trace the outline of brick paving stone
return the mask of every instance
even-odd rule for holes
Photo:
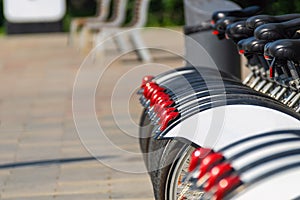
[[[34,167],[23,167],[12,169],[9,177],[2,191],[1,195],[3,199],[10,198],[22,198],[22,197],[26,198],[38,196],[52,195],[55,191],[57,175],[59,174],[59,166],[50,166]]]
[[[5,37],[0,37],[0,160],[0,199],[19,200],[56,200],[81,199],[94,200],[98,199],[147,200],[153,199],[152,189],[149,178],[147,173],[135,174],[118,171],[94,159],[82,143],[78,134],[73,120],[72,105],[72,97],[73,85],[79,68],[85,56],[79,53],[75,48],[67,47],[67,34],[36,34]],[[138,77],[138,81],[117,86],[124,92],[118,94],[122,96],[116,99],[120,121],[117,123],[127,130],[124,132],[115,124],[110,107],[112,92],[119,78],[126,74],[130,74],[132,68],[143,64],[136,60],[136,56],[132,53],[113,63],[105,73],[105,77],[99,82],[95,95],[96,101],[96,114],[108,137],[118,148],[138,155],[115,155],[115,157],[108,157],[103,160],[118,169],[129,169],[133,171],[145,170],[142,157],[139,153],[137,126],[128,119],[128,111],[122,107],[127,91],[140,84],[141,75],[135,74],[130,76]],[[143,32],[146,42],[152,44],[158,48],[169,49],[183,53],[183,39],[173,38],[167,33],[151,30]],[[155,62],[173,67],[178,67],[182,65],[182,60],[176,58],[172,54],[156,50],[152,52],[155,58]],[[97,140],[92,137],[88,140],[91,149],[102,148],[101,156],[111,155],[116,147]],[[135,124],[138,124],[141,108],[136,97],[133,93],[128,101],[130,106],[130,115]],[[106,53],[107,58],[111,58],[119,54],[110,46]],[[144,73],[152,73],[153,69],[152,65],[144,69]],[[102,67],[98,59],[92,66],[96,67]],[[85,91],[82,91],[81,101],[85,102]],[[91,80],[87,79],[84,85],[88,88]],[[93,127],[87,127],[87,134],[93,131]],[[160,33],[160,37],[155,36]]]

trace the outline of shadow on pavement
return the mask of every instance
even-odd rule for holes
[[[0,170],[4,169],[13,168],[17,168],[35,166],[40,166],[51,165],[66,164],[80,162],[94,161],[99,159],[103,160],[102,159],[114,158],[114,156],[101,156],[99,157],[90,157],[72,158],[54,159],[45,160],[35,161],[20,162],[14,163],[9,163],[0,165]]]

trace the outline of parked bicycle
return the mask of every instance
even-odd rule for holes
[[[161,74],[155,77],[151,76],[144,77],[139,95],[141,103],[144,107],[140,125],[140,146],[151,178],[156,199],[235,199],[249,197],[256,199],[261,195],[258,191],[265,190],[271,199],[287,199],[296,198],[300,195],[294,186],[300,165],[299,154],[299,131],[289,131],[300,127],[300,71],[299,67],[300,57],[300,14],[294,14],[278,16],[259,15],[260,9],[255,6],[241,10],[229,11],[219,11],[213,14],[211,22],[203,23],[198,26],[186,27],[185,34],[192,34],[202,31],[210,31],[222,40],[226,39],[231,40],[236,44],[239,52],[245,56],[250,73],[243,82],[229,74],[211,68],[195,66],[181,68]],[[287,189],[279,195],[272,190],[281,178],[286,181]],[[266,134],[262,132],[271,132]]]

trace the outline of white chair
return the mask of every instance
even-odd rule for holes
[[[106,20],[107,20],[109,13],[111,0],[96,0],[98,1],[98,5],[97,16],[95,17],[84,17],[76,18],[71,21],[70,28],[69,41],[69,45],[73,45],[79,29],[83,27],[87,22],[102,22]]]
[[[108,37],[113,35],[113,38],[119,49],[123,53],[131,51],[135,51],[139,59],[144,62],[151,62],[152,58],[150,53],[145,44],[141,36],[140,28],[144,27],[147,21],[148,12],[150,0],[136,0],[135,4],[134,13],[133,17],[129,25],[122,27],[103,27],[99,33],[94,37],[94,47],[104,41]],[[103,53],[104,47],[103,45],[98,47],[94,53],[96,54],[95,57],[96,58],[98,54]],[[131,49],[127,42],[126,37],[128,37],[131,44]],[[117,34],[123,31],[128,31],[123,34]]]
[[[94,33],[92,34],[99,32],[102,28],[107,27],[121,27],[124,22],[126,18],[126,14],[127,0],[114,0],[113,3],[113,14],[111,18],[106,22],[94,21],[95,22],[87,22],[83,27],[80,34],[80,49],[85,49],[86,46],[89,40],[89,33]]]

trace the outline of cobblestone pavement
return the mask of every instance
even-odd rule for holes
[[[67,199],[124,199],[153,199],[149,176],[145,173],[136,174],[119,171],[112,168],[121,168],[125,167],[139,170],[144,167],[141,156],[134,159],[124,158],[120,155],[107,158],[114,167],[108,167],[93,158],[81,142],[77,133],[73,119],[72,106],[72,90],[77,72],[84,58],[75,48],[67,46],[67,34],[53,34],[49,35],[41,35],[13,36],[0,38],[0,175],[0,199],[26,200]],[[96,112],[101,125],[109,138],[115,145],[127,151],[134,152],[139,152],[138,140],[134,137],[126,135],[115,125],[110,106],[112,90],[116,85],[116,81],[133,67],[142,64],[135,59],[135,55],[130,54],[112,63],[112,67],[99,83],[96,94]],[[122,85],[120,96],[124,95],[124,99],[118,98],[115,102],[120,105],[119,112],[114,114],[122,118],[129,108],[132,119],[135,123],[128,123],[128,118],[123,121],[128,131],[132,131],[132,135],[137,135],[138,127],[133,125],[137,123],[141,109],[138,105],[136,96],[132,95],[129,101],[126,97],[126,85]],[[154,31],[145,33],[146,41],[157,44],[158,48],[172,47],[182,52],[183,41],[179,39],[174,40],[167,34],[160,34],[158,38]],[[182,66],[182,61],[173,55],[155,50],[153,54],[155,62],[174,67]],[[100,146],[105,144],[95,142],[94,146],[99,146],[107,151],[102,151],[100,156],[105,160],[105,156],[110,155],[112,146]],[[112,57],[117,55],[114,50],[110,49],[107,54]],[[124,102],[129,104],[125,109],[121,109]]]

